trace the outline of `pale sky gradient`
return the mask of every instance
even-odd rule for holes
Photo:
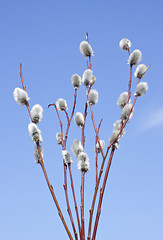
[[[1,135],[0,186],[0,240],[52,240],[57,239],[64,240],[68,239],[59,217],[44,179],[42,171],[39,165],[35,164],[33,153],[34,145],[29,136],[28,131],[29,117],[26,108],[16,104],[13,98],[13,91],[15,87],[21,87],[19,72],[19,66],[22,61],[24,80],[30,100],[30,107],[38,103],[42,105],[44,112],[43,120],[39,125],[43,136],[44,160],[50,181],[53,185],[67,223],[72,231],[67,213],[63,187],[63,171],[61,150],[56,142],[55,135],[60,130],[57,117],[53,108],[47,109],[48,103],[54,103],[59,98],[65,98],[70,112],[72,107],[74,90],[71,84],[71,76],[77,72],[81,77],[86,67],[86,61],[79,51],[79,43],[85,39],[85,34],[89,31],[89,39],[95,54],[92,60],[92,68],[97,80],[93,88],[99,91],[99,102],[93,107],[96,124],[103,118],[100,135],[108,145],[108,140],[112,132],[114,122],[119,119],[121,112],[116,103],[120,93],[127,91],[129,78],[128,54],[119,48],[119,41],[123,38],[129,38],[132,43],[131,51],[139,48],[142,52],[142,63],[151,65],[143,80],[147,82],[149,87],[148,92],[137,101],[133,118],[127,126],[125,136],[121,139],[120,148],[115,152],[106,188],[96,240],[163,240],[163,148],[162,144],[163,126],[163,82],[162,77],[163,61],[163,4],[163,0],[111,1],[85,0],[81,1],[73,0],[68,1],[42,0],[25,1],[21,0],[0,0],[0,58],[1,62],[0,73],[1,88],[0,101],[1,110],[0,129]],[[90,159],[90,171],[86,174],[85,183],[85,209],[86,231],[87,232],[89,214],[95,183],[95,162],[94,144],[95,136],[89,110],[86,128],[86,151]],[[72,156],[74,163],[72,168],[78,206],[80,206],[80,172],[77,168],[77,160]],[[80,139],[81,132],[72,122],[67,148],[71,152],[72,141],[76,138]],[[82,86],[78,94],[76,110],[83,112],[85,101],[85,88]],[[132,96],[132,101],[137,81],[133,77]],[[63,113],[61,115],[65,130],[66,119]],[[70,191],[70,202],[72,202],[72,196]],[[70,187],[68,177],[68,189]]]

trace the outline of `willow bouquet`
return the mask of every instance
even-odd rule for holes
[[[58,123],[60,127],[60,131],[56,133],[56,140],[61,149],[63,161],[64,189],[68,215],[69,215],[71,227],[66,222],[61,209],[61,203],[59,203],[55,194],[55,184],[53,187],[49,180],[44,163],[44,152],[42,144],[42,135],[38,125],[42,121],[43,115],[43,108],[38,104],[34,105],[31,110],[29,103],[29,98],[24,83],[22,71],[22,65],[20,65],[20,75],[22,84],[22,88],[15,88],[13,95],[16,102],[20,105],[26,105],[31,120],[28,126],[29,134],[31,139],[35,145],[34,154],[36,163],[40,165],[43,171],[44,176],[59,214],[61,220],[69,238],[69,239],[82,240],[95,240],[97,232],[105,188],[111,164],[115,151],[119,148],[121,139],[125,133],[126,124],[130,121],[134,113],[135,105],[138,98],[145,94],[148,88],[148,83],[141,81],[150,65],[147,68],[145,64],[138,64],[141,60],[142,54],[138,48],[132,52],[130,51],[131,43],[129,39],[122,39],[119,44],[120,48],[128,53],[128,62],[130,70],[130,79],[128,84],[128,88],[126,92],[121,93],[117,101],[117,105],[121,108],[122,112],[121,116],[113,125],[113,132],[106,142],[99,137],[99,133],[102,121],[96,126],[93,109],[98,101],[98,91],[94,87],[96,80],[92,68],[92,62],[93,50],[89,42],[87,33],[85,41],[80,42],[80,53],[87,59],[86,64],[86,69],[84,69],[82,77],[75,73],[71,78],[71,82],[74,88],[74,101],[71,112],[69,112],[66,100],[61,98],[56,101],[56,103],[50,103],[47,107],[53,107],[56,112],[58,119]],[[85,225],[84,212],[85,214],[84,203],[84,196],[85,174],[90,170],[91,172],[91,164],[93,164],[85,150],[85,132],[87,112],[90,111],[96,139],[94,148],[95,154],[95,189],[92,198],[92,202],[89,211],[89,223],[87,227]],[[73,162],[77,162],[77,167],[81,172],[80,204],[76,202],[76,192],[74,186],[73,177],[71,169]],[[81,129],[81,139],[74,139],[71,149],[67,149],[67,144],[70,126],[75,122],[76,126]],[[76,104],[78,92],[81,85],[86,88],[85,109],[83,113],[76,110]],[[131,94],[133,69],[136,65],[134,76],[137,80],[137,84],[133,98],[131,100]],[[65,114],[67,124],[66,122],[65,133],[63,130],[63,124],[60,117],[60,114]],[[70,184],[72,192],[68,192],[67,184]],[[101,165],[99,164],[98,159],[101,154],[102,161]],[[69,195],[72,194],[73,203],[69,201]],[[72,214],[72,205],[74,205],[75,211],[75,215]],[[67,180],[67,174],[70,174],[70,183]],[[95,209],[95,203],[97,200],[97,209]],[[104,165],[106,165],[105,171],[103,173]],[[99,189],[100,183],[102,187]],[[93,213],[94,217],[95,221],[93,221]],[[107,146],[104,152],[105,145]]]

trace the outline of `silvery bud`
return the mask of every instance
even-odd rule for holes
[[[67,150],[63,150],[62,153],[63,160],[65,164],[68,163],[73,163],[72,159],[69,152]]]
[[[31,140],[35,143],[42,142],[42,139],[41,132],[35,123],[29,123],[28,128],[29,134],[31,138]]]
[[[92,55],[93,55],[93,51],[91,46],[90,45],[87,41],[82,41],[80,44],[80,51],[84,57],[88,57]]]
[[[27,92],[22,89],[18,88],[15,88],[13,94],[13,96],[16,102],[20,105],[25,105],[28,101],[29,100]]]
[[[34,154],[35,158],[35,162],[38,163],[42,160],[43,160],[44,151],[42,146],[40,146],[39,145],[42,159],[40,157],[39,152],[37,146],[35,146]]]
[[[61,144],[62,142],[62,137],[60,132],[59,131],[56,135],[56,139],[58,144]]]
[[[114,141],[113,145],[117,150],[119,147],[120,136],[117,135],[119,134],[119,131],[117,130],[113,130],[111,137],[109,139],[110,145],[115,139],[115,143]],[[116,137],[118,136],[118,138]]]
[[[80,141],[75,139],[71,148],[72,151],[75,157],[78,157],[79,153],[84,151],[83,147]]]
[[[142,55],[141,51],[137,49],[135,50],[131,53],[129,57],[128,62],[130,65],[135,65],[135,66],[140,62]]]
[[[117,120],[113,125],[113,130],[120,131],[122,126],[122,121],[121,120]],[[125,134],[125,130],[124,127],[120,135],[121,137]]]
[[[85,152],[81,152],[80,154],[79,152],[78,159],[78,168],[79,170],[87,172],[89,169],[89,160],[88,156]]]
[[[101,152],[100,147],[98,141],[97,142],[95,147],[95,151],[96,151],[96,149],[99,154]],[[102,149],[103,150],[105,146],[105,141],[104,140],[100,140],[100,144]]]
[[[125,105],[123,109],[122,114],[120,117],[122,120],[126,120],[129,114],[130,114],[130,116],[129,118],[130,120],[134,112],[134,107],[132,110],[131,115],[130,113],[132,106],[132,105],[133,104],[129,103]]]
[[[33,106],[31,110],[31,116],[32,122],[36,123],[36,124],[40,122],[41,122],[43,115],[43,108],[38,104],[37,104]]]
[[[89,93],[88,98],[89,104],[95,105],[98,101],[98,92],[96,90],[92,90],[92,88]]]
[[[74,115],[74,120],[77,126],[81,128],[83,127],[84,123],[84,117],[82,113],[81,112],[77,112],[75,116]]]
[[[144,95],[148,89],[148,86],[146,82],[140,82],[137,86],[136,88],[135,95],[140,96]]]
[[[144,64],[139,64],[136,69],[134,75],[136,78],[142,78],[146,70],[146,65]]]
[[[119,45],[121,49],[126,51],[127,50],[131,47],[131,43],[130,40],[129,40],[126,38],[122,39],[119,43]]]
[[[60,98],[60,99],[57,100],[56,105],[59,111],[60,110],[61,112],[68,109],[66,100]]]
[[[77,89],[81,86],[81,78],[78,74],[74,74],[71,78],[71,79],[72,84],[76,90]]]
[[[91,85],[93,80],[92,80],[94,76],[93,75],[92,70],[88,69],[86,70],[85,70],[83,74],[82,79],[83,84],[87,86],[87,85]]]
[[[128,100],[128,92],[125,92],[121,93],[117,101],[117,104],[122,110],[123,108],[126,104]]]

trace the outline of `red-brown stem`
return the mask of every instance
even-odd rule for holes
[[[77,89],[75,89],[74,98],[74,102],[72,111],[70,119],[69,119],[67,111],[65,109],[65,113],[67,118],[68,123],[67,126],[66,134],[65,137],[64,148],[66,148],[67,139],[68,135],[68,133],[70,126],[72,118],[74,114],[76,103],[77,93]]]
[[[70,175],[71,185],[73,196],[75,208],[77,218],[78,226],[79,230],[80,240],[82,240],[81,233],[80,221],[79,216],[77,204],[75,194],[73,181],[71,169],[71,165],[69,162],[68,165]]]
[[[74,223],[70,207],[69,202],[67,188],[67,166],[64,162],[64,183],[63,188],[64,186],[66,200],[67,206],[67,211],[69,215],[73,230],[74,231],[75,239],[78,240],[78,238]]]
[[[80,176],[82,176],[81,183],[81,230],[82,240],[85,240],[85,234],[84,219],[84,177],[85,173],[86,172],[82,171],[82,175]]]
[[[24,84],[22,70],[22,62],[20,65],[20,74],[22,85],[25,92],[26,90],[26,88]]]
[[[108,177],[109,170],[111,165],[112,159],[114,152],[115,148],[113,146],[109,159],[108,164],[106,170],[104,179],[102,187],[100,191],[100,195],[99,200],[97,211],[95,222],[94,229],[92,237],[92,240],[95,240],[97,229],[98,224],[101,211],[101,207],[104,193],[105,188],[107,179]]]
[[[54,106],[57,114],[60,125],[61,131],[61,144],[63,147],[63,127],[59,114],[56,104],[50,104],[49,103],[48,108],[51,106]]]
[[[127,104],[129,102],[131,94],[131,90],[132,76],[132,66],[130,63],[130,78],[128,86],[128,97]]]
[[[99,154],[98,149],[96,149],[96,145],[98,141],[98,138],[96,134],[95,146],[96,156],[96,183],[97,185],[98,175],[98,152]],[[98,129],[97,131],[99,135],[99,133],[100,127],[103,120],[102,118],[99,124]]]
[[[100,143],[99,134],[95,124],[93,113],[92,105],[90,103],[91,115],[91,116],[93,124],[96,134],[97,139],[100,149],[103,159],[104,157],[104,155],[103,150]]]
[[[82,144],[84,150],[85,139],[84,132],[85,128],[85,124],[87,113],[88,104],[86,100],[85,106],[84,117],[84,123],[82,127]],[[87,98],[88,100],[88,96],[90,88],[89,89],[87,85]]]
[[[128,121],[134,106],[136,102],[137,96],[135,96],[133,104],[129,114],[127,118],[123,124],[117,136],[110,144],[107,148],[106,154],[104,155],[102,163],[100,170],[100,171],[97,183],[96,183],[93,199],[91,207],[90,211],[89,209],[90,215],[89,224],[88,235],[87,240],[90,240],[91,236],[91,232],[92,220],[94,209],[96,199],[99,185],[102,173],[103,173],[103,169],[106,158],[108,154],[109,150],[112,145],[117,139],[122,132]]]
[[[40,160],[39,160],[39,164],[40,164],[44,174],[47,184],[52,196],[58,211],[58,213],[64,226],[66,231],[68,235],[70,240],[73,240],[72,236],[70,232],[64,219],[63,215],[59,206],[58,202],[54,193],[54,190],[52,186],[49,181],[45,167],[43,161],[41,154],[39,143],[37,143],[37,147],[39,154],[39,159],[42,159]]]

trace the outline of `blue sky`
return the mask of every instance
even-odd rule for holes
[[[67,236],[59,218],[46,184],[40,166],[34,163],[33,151],[34,147],[28,133],[29,116],[25,107],[18,106],[13,99],[13,91],[15,87],[21,87],[19,72],[19,66],[22,61],[24,80],[30,100],[30,107],[39,102],[44,108],[44,117],[39,126],[43,134],[44,159],[50,180],[54,188],[67,222],[70,225],[66,210],[63,187],[63,171],[61,150],[56,143],[55,135],[59,130],[58,120],[53,109],[47,109],[47,104],[56,102],[59,97],[66,99],[70,112],[73,101],[73,88],[71,84],[71,76],[75,73],[82,75],[86,67],[86,61],[79,51],[79,43],[85,39],[85,33],[89,32],[89,39],[95,54],[92,60],[92,70],[97,79],[94,87],[99,93],[99,101],[94,108],[95,120],[97,124],[103,118],[100,136],[107,143],[112,131],[112,125],[121,116],[121,111],[116,104],[117,99],[121,92],[127,91],[129,77],[128,54],[119,48],[119,41],[126,36],[132,43],[131,50],[138,49],[142,51],[142,63],[151,65],[143,80],[148,82],[149,88],[148,93],[137,101],[133,118],[127,126],[125,135],[114,157],[104,197],[98,231],[96,239],[111,240],[146,240],[163,240],[163,190],[162,186],[163,178],[163,151],[161,138],[163,133],[163,84],[162,80],[163,32],[163,18],[162,14],[163,4],[161,0],[151,1],[86,1],[36,1],[7,1],[0,1],[0,53],[1,65],[0,72],[1,90],[1,126],[0,195],[0,239],[7,240],[48,239],[67,239]],[[94,133],[89,111],[86,129],[86,147],[90,160],[90,171],[86,174],[85,197],[85,211],[86,227],[88,224],[89,210],[95,183],[94,152]],[[80,198],[80,173],[77,169],[77,163],[74,157],[74,163],[72,167],[78,202]],[[85,90],[83,85],[78,94],[78,100],[76,111],[83,111],[85,102]],[[70,130],[68,149],[70,148],[74,138],[80,138],[81,132],[73,123]],[[132,99],[137,80],[133,79]],[[63,114],[62,119],[65,124],[66,122]]]

